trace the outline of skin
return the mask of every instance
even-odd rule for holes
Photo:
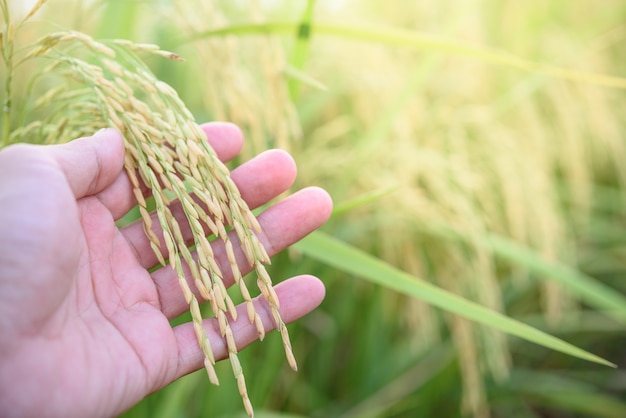
[[[0,410],[4,416],[28,416],[91,417],[116,415],[129,408],[148,394],[201,367],[203,359],[190,322],[172,328],[169,321],[188,309],[179,289],[176,276],[168,266],[149,273],[157,262],[139,223],[119,229],[114,222],[135,205],[129,181],[123,169],[124,146],[121,136],[113,130],[103,130],[93,136],[54,146],[15,145],[0,151]],[[270,255],[276,254],[323,224],[330,215],[332,204],[328,194],[319,188],[306,188],[269,207],[258,218],[264,232],[258,236]],[[283,151],[273,150],[261,154],[232,171],[232,177],[251,209],[263,204],[287,190],[295,179],[296,167],[291,157]],[[317,307],[324,297],[324,285],[313,276],[299,276],[284,281],[275,287],[281,302],[280,312],[285,322],[294,321]],[[242,145],[242,134],[233,124],[213,123],[201,126],[221,159],[226,162],[237,155]],[[257,339],[257,331],[249,323],[243,306],[239,306],[240,315],[232,327],[239,350]],[[214,319],[206,319],[204,323],[217,359],[224,359],[227,353]],[[256,298],[255,305],[268,331],[274,327],[266,301]],[[223,248],[215,245],[217,262],[226,263]],[[242,271],[248,270],[239,251]],[[233,280],[226,276],[227,286]]]

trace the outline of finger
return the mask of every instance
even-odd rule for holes
[[[255,208],[267,202],[287,190],[294,181],[296,174],[295,164],[290,155],[283,151],[277,150],[271,150],[263,153],[240,166],[231,173],[231,177],[240,191],[242,197],[247,203],[250,208]],[[123,233],[136,254],[142,266],[149,269],[157,264],[158,260],[152,249],[140,220],[123,229]],[[170,207],[173,215],[179,222],[183,236],[186,240],[191,241],[192,233],[185,219],[185,214],[179,202],[173,202]],[[157,216],[153,214],[153,227],[158,237],[162,235]],[[161,247],[165,250],[166,246],[162,243]]]
[[[243,142],[243,135],[240,129],[236,125],[226,122],[211,122],[199,126],[205,134],[210,145],[216,151],[217,155],[222,162],[227,162],[234,158],[241,150]],[[125,171],[121,171],[117,177],[108,187],[98,194],[98,197],[111,213],[115,220],[120,218],[136,205],[136,200],[134,196],[130,182]]]
[[[311,276],[299,276],[282,282],[274,288],[281,302],[279,312],[284,322],[289,323],[298,319],[315,309],[322,301],[325,295],[324,286],[320,280]],[[174,328],[174,332],[178,345],[178,351],[172,354],[177,356],[178,369],[170,377],[170,382],[203,367],[204,355],[197,342],[192,323],[185,323]],[[238,350],[242,349],[257,339],[258,335],[256,327],[248,321],[244,304],[237,306],[239,315],[237,320],[230,323]],[[228,358],[228,351],[224,341],[219,332],[219,327],[215,318],[211,318],[203,321],[216,361]],[[266,300],[262,297],[257,297],[254,302],[255,309],[260,316],[266,331],[276,329],[270,309]]]
[[[315,187],[304,189],[267,209],[258,217],[262,230],[259,239],[270,257],[290,246],[324,224],[330,215],[332,208],[332,203],[327,193],[323,190]],[[179,287],[176,273],[167,265],[151,274],[158,290],[162,312],[170,319],[174,318],[186,310],[188,306]],[[226,286],[231,286],[233,282],[232,274],[224,246],[221,241],[214,241],[212,245],[216,260],[224,275],[223,279]],[[236,250],[236,256],[240,271],[245,275],[251,268],[238,244],[238,240],[234,233],[230,233],[230,238]],[[196,293],[196,297],[201,301],[201,297],[191,282],[189,287]]]
[[[210,145],[215,151],[222,162],[227,162],[234,158],[241,150],[243,143],[243,134],[237,125],[227,122],[211,122],[200,125],[201,128],[205,134]]]
[[[72,191],[77,199],[98,193],[113,183],[122,171],[124,156],[124,146],[121,134],[113,129],[105,129],[98,132],[91,137],[80,138],[65,144],[50,147],[49,151],[62,170]]]

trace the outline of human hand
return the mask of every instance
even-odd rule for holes
[[[130,183],[123,169],[124,146],[121,136],[113,130],[103,130],[92,137],[52,146],[16,145],[0,151],[0,412],[9,416],[109,416],[121,413],[150,393],[203,366],[203,354],[197,343],[191,322],[171,328],[169,321],[188,309],[173,270],[167,266],[149,273],[158,263],[139,222],[117,229],[115,222],[135,205]],[[277,253],[322,225],[328,219],[332,204],[326,192],[317,188],[307,188],[270,207],[258,217],[264,231],[258,236],[270,255]],[[274,150],[265,152],[234,170],[232,177],[251,209],[264,204],[289,188],[295,177],[295,164],[286,152]],[[298,276],[277,285],[276,290],[281,302],[280,313],[285,322],[296,320],[318,306],[324,296],[324,285],[312,276]],[[211,144],[223,161],[233,158],[242,146],[241,132],[234,126],[223,122],[202,125]],[[248,322],[244,306],[237,321],[231,324],[238,348],[242,348],[257,338],[256,328]],[[217,360],[228,356],[214,319],[205,319],[204,323]],[[274,328],[268,304],[261,297],[253,301],[266,329]],[[223,248],[215,247],[216,258],[228,265]],[[226,285],[233,283],[224,268]],[[250,270],[242,260],[242,273]],[[179,207],[172,212],[183,217]]]

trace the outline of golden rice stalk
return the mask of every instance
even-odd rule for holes
[[[209,30],[224,27],[235,23],[222,6],[213,1],[173,0],[171,4],[177,12],[167,16],[182,33],[183,38],[195,39],[193,43],[185,45],[193,53],[195,62],[200,63],[191,70],[199,69],[197,76],[215,81],[203,86],[203,93],[199,98],[219,118],[229,120],[246,127],[250,145],[244,153],[256,153],[269,145],[290,151],[293,146],[292,140],[303,137],[300,122],[285,81],[285,70],[288,66],[281,40],[277,37],[270,34],[257,37],[241,37],[237,36],[218,39],[212,38],[197,39],[197,34]],[[241,12],[236,14],[238,20],[245,19],[260,22],[263,18],[258,2],[248,2]],[[233,88],[222,89],[223,84]],[[212,64],[218,60],[220,65]]]
[[[76,97],[80,100],[79,114],[86,115],[96,124],[104,122],[124,134],[126,148],[125,167],[131,181],[146,235],[157,258],[162,265],[168,264],[177,274],[180,287],[189,306],[198,342],[205,356],[205,367],[212,383],[218,384],[218,378],[214,368],[215,358],[203,325],[198,299],[190,285],[191,281],[202,298],[209,301],[228,349],[228,354],[246,411],[252,417],[253,411],[247,393],[243,371],[237,357],[237,349],[230,323],[237,319],[236,307],[228,294],[223,280],[224,274],[215,260],[207,234],[213,235],[225,245],[230,270],[246,304],[248,321],[256,326],[260,339],[264,337],[265,331],[242,276],[228,232],[231,228],[238,238],[247,261],[257,272],[259,290],[268,302],[277,329],[281,333],[287,359],[293,370],[297,369],[286,327],[279,314],[279,301],[264,265],[269,263],[269,257],[256,235],[260,227],[229,175],[228,169],[222,164],[176,92],[168,85],[156,79],[137,57],[138,52],[154,54],[179,61],[178,55],[159,49],[156,45],[134,44],[122,39],[101,43],[84,34],[75,32],[59,32],[44,36],[31,50],[29,57],[43,56],[52,59],[51,69],[86,86],[75,95],[70,90],[42,98],[40,105],[60,96],[70,109]],[[163,237],[154,226],[141,185],[149,187],[156,204],[156,216]],[[193,234],[192,244],[198,254],[196,262],[181,231],[181,222],[187,222]],[[62,118],[53,125],[57,132],[67,130],[66,135],[74,134],[79,127]],[[181,205],[186,218],[182,220],[176,219],[170,207],[175,201]],[[25,132],[43,128],[35,123],[24,128]],[[84,59],[76,55],[77,48],[86,55]]]
[[[29,19],[35,15],[43,6],[49,0],[38,0],[27,14],[23,20],[25,21]]]

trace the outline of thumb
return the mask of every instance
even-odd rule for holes
[[[112,183],[122,170],[124,161],[124,143],[121,134],[113,129],[102,129],[92,136],[78,139],[62,145],[50,147],[49,150],[63,172],[74,195],[77,199],[100,192]]]

